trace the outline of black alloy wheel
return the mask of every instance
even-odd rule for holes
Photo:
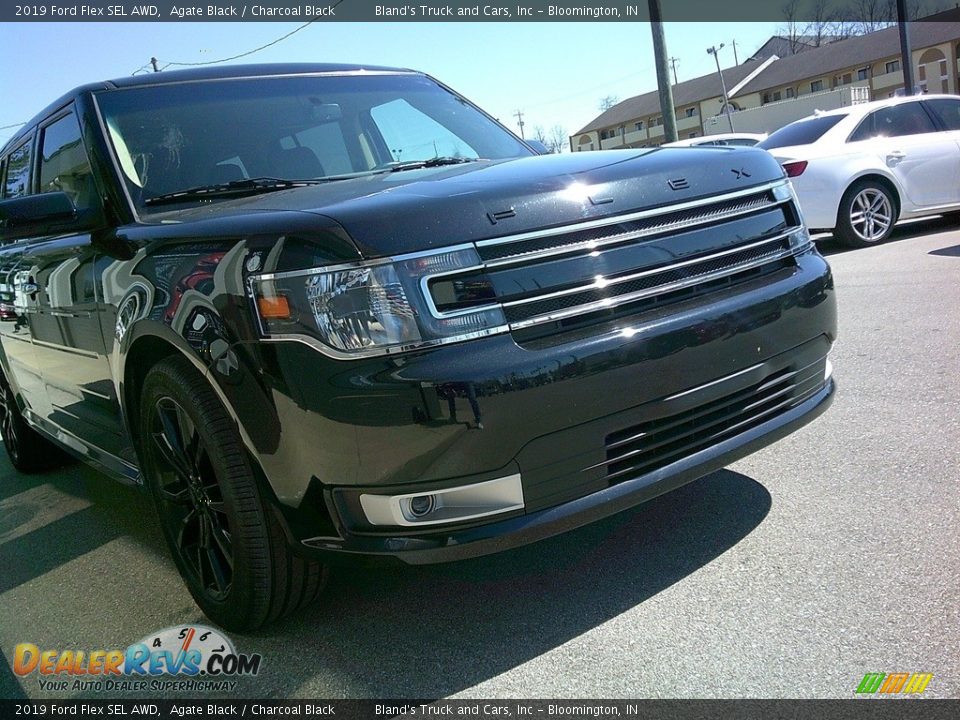
[[[160,498],[165,507],[161,517],[170,536],[175,538],[177,552],[195,581],[212,600],[221,601],[228,595],[232,583],[234,559],[230,527],[222,492],[210,463],[210,459],[195,425],[182,407],[172,398],[164,396],[155,401],[153,423],[150,429],[150,438],[156,454],[157,487]]]
[[[274,509],[264,498],[270,487],[261,486],[236,424],[209,382],[185,357],[169,357],[149,370],[140,390],[138,442],[141,469],[157,510],[163,532],[175,563],[194,600],[213,622],[229,630],[253,630],[307,604],[317,598],[327,579],[327,566],[293,552]]]
[[[13,391],[5,377],[0,376],[0,435],[11,463],[17,471],[24,473],[33,473],[53,468],[65,462],[67,458],[66,454],[51,442],[42,436],[27,423],[20,409]]]

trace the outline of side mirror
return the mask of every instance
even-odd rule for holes
[[[550,151],[544,143],[538,140],[534,139],[529,139],[525,141],[528,146],[535,150],[538,154],[543,155],[550,154]]]
[[[3,200],[0,200],[0,242],[7,242],[40,234],[54,234],[78,228],[78,213],[70,197],[65,192],[50,192]]]

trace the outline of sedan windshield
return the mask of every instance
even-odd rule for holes
[[[138,87],[101,93],[97,98],[117,160],[134,203],[143,211],[166,209],[171,202],[194,203],[282,189],[296,181],[334,182],[402,167],[430,167],[481,159],[503,159],[532,155],[531,151],[501,126],[461,98],[420,74],[370,74],[249,78]],[[277,182],[246,182],[266,178]]]
[[[846,114],[837,114],[800,120],[790,124],[774,132],[769,137],[757,144],[758,147],[768,150],[776,148],[810,144],[816,142],[829,130],[846,117]]]

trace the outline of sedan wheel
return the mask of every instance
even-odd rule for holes
[[[840,215],[838,219],[837,234],[843,243],[852,247],[864,247],[882,242],[890,236],[896,221],[896,207],[889,190],[883,186],[873,182],[869,181],[855,184],[845,194],[841,202]]]

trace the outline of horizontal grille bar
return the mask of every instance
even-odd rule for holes
[[[802,228],[795,227],[784,233],[749,245],[737,247],[662,267],[609,279],[601,278],[591,284],[503,304],[506,318],[513,330],[615,307],[647,298],[672,292],[736,274],[793,255],[796,251],[789,242],[790,235]]]
[[[784,202],[775,196],[774,189],[784,183],[779,182],[758,188],[752,188],[694,201],[545,230],[480,241],[476,243],[480,256],[488,267],[555,255],[594,249],[605,246],[726,221],[739,216],[776,207]]]
[[[760,382],[707,404],[671,416],[613,433],[606,438],[606,460],[587,469],[606,467],[608,480],[617,481],[634,477],[670,463],[764,422],[811,397],[824,386],[824,361],[823,357],[806,367],[779,371]]]

